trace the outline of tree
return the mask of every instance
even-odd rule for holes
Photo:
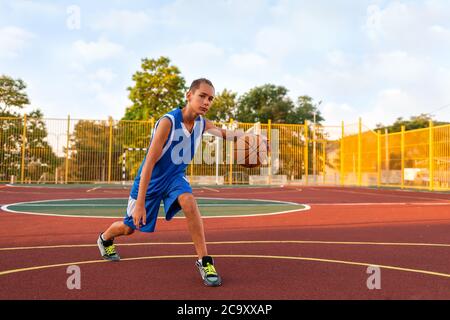
[[[26,128],[24,128],[24,119],[16,109],[22,109],[30,103],[29,99],[25,91],[26,85],[24,81],[20,79],[14,79],[3,74],[0,78],[0,117],[4,117],[0,121],[0,157],[1,167],[0,180],[8,182],[11,176],[20,177],[22,172],[22,158],[24,161],[24,179],[33,181],[46,180],[51,179],[50,175],[61,161],[54,153],[51,147],[47,141],[48,134],[45,122],[43,120],[43,113],[38,109],[32,111],[27,115]],[[25,130],[26,140],[23,136]]]
[[[25,92],[26,84],[20,79],[14,79],[5,75],[0,75],[0,116],[5,118],[0,120],[0,164],[0,181],[9,181],[11,176],[19,176],[20,172],[23,134],[23,122],[21,118],[12,119],[21,115],[14,109],[20,109],[29,104],[29,100]]]
[[[241,97],[238,102],[238,106],[236,114],[236,120],[243,122],[258,122],[267,123],[270,118],[273,123],[285,123],[287,116],[293,109],[294,105],[290,98],[287,95],[288,90],[282,86],[276,86],[272,84],[268,84],[251,89]]]
[[[305,95],[298,97],[297,102],[297,106],[293,111],[288,114],[287,121],[289,123],[303,123],[307,120],[313,122],[314,120],[314,112],[316,115],[316,123],[321,123],[324,119],[321,114],[320,110],[318,110],[318,105],[320,105],[321,101],[316,104],[313,103],[313,99],[309,96]]]
[[[47,141],[48,134],[45,122],[43,120],[43,113],[38,109],[31,111],[27,116],[27,138],[25,144],[25,165],[26,163],[24,174],[27,180],[42,182],[54,181],[52,176],[55,168],[56,168],[63,163],[63,158],[58,158],[54,153],[51,147]]]
[[[237,93],[225,89],[215,97],[212,104],[210,109],[208,112],[208,119],[215,121],[222,121],[227,122],[234,117],[235,110],[237,106]]]
[[[27,94],[23,91],[26,89],[26,85],[23,80],[19,79],[14,79],[10,77],[5,75],[0,75],[0,117],[6,117],[17,116],[18,114],[14,112],[13,108],[21,109],[30,103]]]
[[[385,126],[382,124],[376,124],[377,129],[383,130],[388,129],[388,133],[400,132],[402,126],[405,126],[405,130],[411,130],[423,128],[429,128],[429,121],[433,121],[432,115],[423,113],[417,116],[411,116],[409,120],[406,120],[399,116],[396,121],[391,125]],[[441,125],[448,124],[447,122],[434,121],[434,125]]]
[[[45,122],[43,120],[43,113],[38,109],[30,112],[27,116],[26,127],[25,129],[26,139],[23,139],[24,123],[24,119],[21,117],[0,119],[1,129],[0,138],[0,156],[2,172],[0,180],[4,181],[8,181],[11,176],[20,177],[22,172],[21,168],[22,164],[22,151],[26,151],[23,155],[24,163],[24,179],[28,181],[53,181],[51,176],[56,168],[62,161],[54,153],[47,140],[48,133]]]
[[[132,78],[136,85],[126,88],[130,91],[129,98],[134,104],[127,109],[123,120],[147,120],[152,117],[158,119],[163,115],[175,107],[183,105],[184,101],[184,93],[186,89],[184,79],[180,74],[179,68],[170,64],[170,59],[166,57],[161,57],[158,59],[142,59],[141,70],[136,72]]]
[[[69,181],[107,181],[109,169],[109,157],[111,156],[111,180],[116,181],[122,180],[123,153],[129,148],[147,148],[150,140],[150,135],[151,125],[149,121],[128,121],[124,120],[116,122],[112,121],[80,120],[75,125],[74,130],[70,137],[69,156]],[[128,151],[126,158],[126,179],[134,178],[137,170],[145,155],[145,151]],[[110,140],[111,142],[111,154],[110,152]]]
[[[69,180],[74,181],[103,181],[107,180],[108,167],[109,135],[109,126],[107,121],[85,120],[80,120],[75,125],[73,133],[70,138],[69,160]],[[113,139],[113,143],[117,143],[117,139]]]

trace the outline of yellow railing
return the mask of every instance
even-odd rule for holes
[[[409,188],[433,190],[450,190],[450,125],[434,126],[431,121],[428,128],[390,133],[369,130],[360,119],[357,123],[337,126],[320,126],[307,122],[302,124],[252,123],[240,123],[236,121],[215,124],[229,129],[249,131],[257,130],[269,138],[271,145],[271,151],[266,162],[258,168],[247,169],[237,164],[233,157],[234,143],[206,135],[192,163],[188,166],[186,174],[193,184],[284,184],[362,186]],[[59,119],[38,119],[24,117],[20,118],[0,118],[0,183],[122,183],[132,181],[146,153],[154,126],[154,120],[143,121],[107,120]]]

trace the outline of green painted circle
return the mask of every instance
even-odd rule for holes
[[[104,198],[102,199],[82,199],[60,200],[52,200],[29,202],[25,202],[8,205],[6,209],[16,212],[67,216],[112,217],[123,217],[126,212],[128,199],[122,198]],[[304,205],[285,202],[268,201],[247,199],[225,199],[197,198],[197,202],[203,217],[214,216],[239,216],[250,215],[273,214],[286,211],[302,210],[306,208]],[[159,216],[165,216],[162,202],[159,211]],[[182,211],[176,216],[183,216]]]

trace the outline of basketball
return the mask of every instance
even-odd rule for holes
[[[237,139],[234,150],[234,155],[236,163],[246,168],[254,168],[258,167],[262,164],[266,164],[268,147],[266,142],[260,135],[250,134],[245,134]]]

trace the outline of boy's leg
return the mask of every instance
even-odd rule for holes
[[[186,217],[190,233],[199,259],[196,263],[196,265],[202,277],[204,284],[208,286],[215,287],[222,285],[222,280],[215,268],[213,258],[208,255],[206,245],[203,223],[197,203],[192,193],[188,193],[184,193],[178,196],[178,202]]]
[[[184,193],[178,196],[178,202],[186,217],[189,231],[193,240],[196,252],[200,260],[203,257],[208,255],[206,245],[203,223],[196,201],[192,193]]]
[[[105,260],[115,261],[119,261],[120,257],[116,250],[113,242],[114,238],[119,236],[132,234],[135,231],[127,225],[125,225],[123,221],[117,221],[112,224],[105,232],[100,234],[97,243],[99,249],[102,256]]]
[[[131,235],[134,231],[133,229],[123,223],[123,221],[117,221],[112,224],[106,231],[102,233],[102,236],[103,240],[107,241],[123,235]]]

